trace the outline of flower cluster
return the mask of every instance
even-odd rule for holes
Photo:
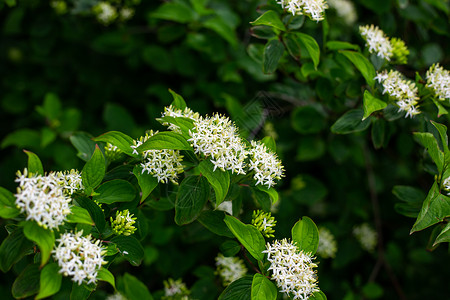
[[[395,70],[392,70],[388,72],[385,70],[382,72],[377,74],[375,78],[378,82],[382,84],[383,88],[383,94],[387,93],[387,94],[395,99],[396,103],[399,108],[399,112],[403,111],[407,112],[405,117],[412,117],[420,113],[419,109],[416,106],[419,99],[418,94],[418,90],[414,82],[404,79],[403,75],[399,72]]]
[[[170,105],[169,107],[165,107],[163,112],[162,115],[163,118],[167,116],[177,118],[177,117],[181,117],[188,118],[195,121],[199,119],[200,115],[196,112],[194,112],[190,109],[186,107],[184,110],[178,109]],[[179,133],[181,133],[180,129],[177,125],[166,122],[165,122],[161,124],[168,127],[169,130]]]
[[[256,181],[256,185],[261,184],[268,186],[268,188],[276,184],[275,179],[280,179],[283,175],[283,166],[281,165],[281,161],[277,158],[276,154],[268,150],[266,146],[260,142],[252,141],[251,143],[252,147],[249,151],[250,162],[249,163],[249,169],[255,171],[254,178]]]
[[[122,152],[117,146],[113,145],[110,143],[106,143],[106,145],[104,148],[105,152],[105,156],[109,162],[115,161],[115,160],[119,159],[122,154]]]
[[[115,219],[114,220],[111,216],[110,218],[111,226],[114,233],[118,235],[123,235],[128,236],[132,234],[136,231],[136,227],[134,225],[136,221],[134,221],[138,218],[133,217],[134,215],[129,213],[128,209],[126,210],[122,211],[118,211],[117,210]]]
[[[448,191],[447,195],[450,195],[450,177],[447,177],[443,182],[442,184],[444,189]]]
[[[369,53],[376,53],[380,57],[385,59],[389,61],[393,54],[393,49],[388,37],[384,34],[385,33],[376,26],[372,25],[368,25],[364,26],[360,26],[359,29],[361,36],[365,39],[367,48],[369,46]]]
[[[53,249],[52,253],[60,268],[59,272],[66,276],[72,276],[72,280],[80,285],[84,282],[88,284],[92,283],[96,283],[98,271],[105,262],[103,258],[104,251],[99,244],[100,240],[93,242],[91,236],[82,237],[82,231],[75,234],[71,232],[62,234],[58,240],[57,238],[58,245]]]
[[[110,295],[105,299],[108,300],[126,300],[128,299],[119,292],[115,292],[117,293]]]
[[[432,89],[439,100],[443,100],[448,99],[450,100],[450,72],[437,64],[433,64],[426,73],[426,86]]]
[[[178,175],[184,171],[181,162],[183,157],[178,150],[162,149],[164,150],[147,150],[143,152],[145,162],[141,163],[141,167],[143,168],[142,173],[146,172],[152,175],[157,178],[158,182],[168,183],[169,180],[175,184],[177,184]],[[134,141],[134,145],[130,146],[133,148],[133,154],[138,154],[137,148],[147,141],[152,135],[159,133],[157,132],[153,133],[153,131],[151,131],[144,136],[139,139]]]
[[[357,19],[357,16],[355,8],[353,2],[352,2],[348,0],[328,0],[327,3],[328,3],[330,7],[335,9],[337,14],[347,25],[351,25],[354,24]]]
[[[189,131],[191,137],[188,141],[191,143],[196,153],[200,153],[207,157],[211,157],[211,161],[214,165],[214,171],[217,167],[223,171],[230,170],[234,173],[241,174],[245,174],[244,170],[247,153],[244,143],[237,133],[237,129],[231,121],[228,118],[215,113],[213,116],[201,117],[194,123],[194,127],[192,131]]]
[[[282,8],[285,9],[294,15],[305,15],[315,21],[320,21],[324,19],[325,9],[329,8],[325,0],[281,0],[276,3],[281,4]]]
[[[265,212],[261,210],[256,210],[258,211],[253,211],[251,224],[254,226],[267,238],[274,237],[274,232],[276,231],[272,228],[276,225],[277,222],[273,216],[271,216],[271,213],[265,213]]]
[[[219,253],[215,260],[216,260],[216,264],[217,268],[216,273],[222,278],[224,286],[227,286],[234,281],[244,276],[248,271],[243,261],[237,257],[226,257]]]
[[[334,258],[337,250],[337,243],[334,236],[332,234],[328,229],[323,227],[319,227],[319,242],[317,252],[317,254],[323,258]]]
[[[271,264],[268,270],[272,270],[272,279],[276,281],[277,286],[279,287],[281,292],[285,293],[293,297],[293,299],[299,299],[304,300],[309,298],[314,292],[319,291],[317,284],[317,277],[314,269],[318,266],[313,262],[314,258],[311,254],[300,251],[295,244],[285,239],[280,241],[276,240],[273,244],[267,243],[266,248],[262,253],[267,253],[267,259]]]
[[[364,223],[360,225],[353,228],[353,234],[359,242],[361,244],[362,248],[369,252],[371,252],[374,250],[377,243],[377,234],[375,230],[370,227],[367,223]]]
[[[18,208],[27,215],[26,219],[35,221],[41,226],[45,228],[55,229],[64,222],[65,218],[70,212],[69,204],[72,199],[66,194],[71,191],[73,186],[72,177],[62,178],[53,173],[43,176],[29,173],[26,168],[23,173],[17,171],[17,178],[15,181],[19,183],[19,187],[17,189],[16,200],[15,202]],[[64,189],[66,185],[70,188],[68,190]]]
[[[58,183],[62,186],[64,193],[70,196],[71,195],[76,191],[83,190],[84,188],[82,182],[82,178],[81,174],[82,173],[77,170],[71,169],[70,171],[58,172],[57,171],[55,175],[58,179]]]
[[[171,278],[167,279],[169,280],[163,282],[164,286],[164,296],[161,297],[162,300],[188,300],[189,298],[190,292],[186,285],[181,279],[175,280]]]

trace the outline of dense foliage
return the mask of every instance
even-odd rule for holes
[[[313,286],[315,299],[425,299],[444,298],[448,293],[448,243],[450,239],[450,171],[447,133],[450,83],[449,2],[436,0],[399,1],[389,0],[329,1],[325,12],[314,13],[292,7],[306,1],[265,1],[183,0],[160,1],[28,0],[6,0],[0,3],[1,37],[0,41],[1,107],[1,171],[0,207],[1,225],[0,268],[3,272],[0,288],[5,299],[53,295],[53,299],[102,299],[118,291],[131,299],[239,299],[283,299],[282,290],[292,293],[297,287],[287,286],[270,274],[287,258],[274,255],[268,247],[283,247],[306,269],[305,284]],[[89,248],[92,257],[91,267],[98,270],[98,282],[61,276],[60,267],[67,262],[61,251],[68,247],[79,256],[79,245]],[[26,194],[45,199],[61,209],[65,223],[61,226],[58,215],[29,217],[25,209],[42,205],[36,201],[29,205]],[[228,124],[222,136],[237,136],[231,141],[208,136],[208,128]],[[246,275],[237,280],[223,277],[231,263]],[[170,286],[179,286],[178,298],[166,294]],[[273,175],[252,176],[269,165]],[[250,170],[236,164],[244,155]],[[228,201],[228,214],[216,208]],[[166,166],[161,171],[149,162],[157,161]],[[237,160],[220,160],[229,154]],[[100,255],[99,243],[108,251]],[[50,192],[41,186],[59,187]],[[229,116],[233,123],[214,112]],[[70,214],[64,207],[72,205]],[[309,253],[317,255],[311,262]]]

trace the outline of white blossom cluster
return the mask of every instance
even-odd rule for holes
[[[115,292],[117,293],[110,295],[105,299],[108,300],[127,300],[127,298],[120,293],[119,292]]]
[[[181,279],[175,280],[174,281],[171,277],[166,281],[164,281],[164,296],[160,299],[165,300],[170,300],[174,299],[181,300],[188,300],[190,292],[186,285]]]
[[[359,242],[364,250],[371,252],[374,250],[377,243],[377,232],[366,223],[361,224],[361,225],[354,227],[353,232],[353,234]]]
[[[337,14],[347,25],[351,25],[354,24],[357,19],[357,15],[353,2],[352,2],[348,0],[327,0],[327,4],[328,3],[330,7],[335,9]]]
[[[426,86],[432,89],[439,100],[443,100],[448,99],[450,100],[450,71],[445,69],[437,64],[433,64],[426,73]]]
[[[77,170],[72,169],[69,171],[63,171],[65,172],[60,171],[55,174],[58,179],[59,184],[63,187],[64,192],[69,195],[73,194],[76,191],[85,189],[84,188],[82,182],[82,178],[81,174],[82,173]]]
[[[96,14],[97,20],[101,23],[107,25],[114,21],[117,17],[117,12],[116,8],[111,5],[110,3],[106,2],[99,2],[94,9],[94,11]]]
[[[450,182],[450,177],[448,177],[444,180],[443,185],[444,189],[448,191],[449,191],[447,194],[448,195],[450,195]]]
[[[54,229],[63,223],[66,217],[70,212],[69,202],[72,200],[68,194],[75,190],[78,183],[77,173],[63,175],[65,174],[51,173],[45,176],[30,174],[26,168],[23,173],[17,171],[17,177],[15,181],[19,183],[19,187],[17,189],[16,200],[15,202],[18,208],[27,215],[26,220],[34,220],[41,226],[45,228]]]
[[[260,142],[251,141],[252,148],[250,149],[248,154],[250,158],[249,165],[249,170],[255,170],[254,178],[256,181],[256,185],[260,184],[268,186],[268,188],[276,184],[275,179],[280,179],[283,175],[283,166],[281,165],[281,161],[277,158],[276,154],[268,150],[266,146]]]
[[[378,82],[382,84],[383,88],[383,94],[387,93],[387,94],[395,99],[396,103],[399,108],[399,112],[404,110],[406,113],[405,117],[412,117],[420,113],[420,112],[416,105],[417,105],[419,99],[418,94],[418,90],[414,82],[409,80],[405,80],[402,74],[396,70],[392,70],[388,72],[385,70],[382,72],[377,74],[375,78]]]
[[[317,252],[317,254],[323,258],[334,258],[337,250],[337,243],[334,236],[333,235],[328,229],[323,227],[319,227],[318,232],[319,230],[319,242]]]
[[[186,107],[184,110],[178,109],[177,108],[170,105],[169,107],[165,107],[163,114],[162,112],[162,117],[168,116],[173,117],[183,117],[191,119],[195,121],[199,119],[200,115],[196,112],[192,111],[191,109]],[[168,127],[169,130],[179,133],[181,133],[181,131],[177,125],[165,122],[163,125]]]
[[[200,153],[207,157],[211,157],[211,161],[214,165],[214,171],[217,167],[223,171],[230,170],[234,173],[241,174],[245,174],[244,168],[247,155],[247,151],[244,143],[237,133],[237,129],[229,118],[215,113],[213,116],[200,117],[194,124],[194,129],[189,131],[191,138],[187,140],[192,143],[195,153]]]
[[[318,22],[324,19],[324,15],[325,11],[328,7],[325,0],[281,0],[276,3],[281,4],[282,8],[285,9],[294,15],[305,15]]]
[[[59,239],[57,239],[58,244],[52,251],[54,259],[56,260],[60,268],[59,274],[61,273],[65,276],[71,276],[73,281],[81,285],[82,282],[86,282],[87,284],[96,283],[98,271],[105,262],[103,258],[104,251],[99,244],[100,240],[94,242],[90,240],[93,238],[89,235],[85,237],[82,235],[82,231],[76,232],[78,233],[67,232],[61,235]]]
[[[228,285],[234,281],[246,275],[247,271],[248,271],[242,259],[235,257],[227,257],[223,256],[220,252],[216,258],[215,257],[217,269],[216,271],[218,275],[222,278],[224,286]]]
[[[181,155],[179,150],[164,149],[162,150],[147,150],[143,152],[145,162],[141,163],[141,167],[143,168],[142,173],[146,172],[152,175],[157,178],[158,182],[168,183],[169,180],[175,184],[177,184],[178,174],[183,173],[183,167],[181,163],[183,156]],[[158,133],[157,130],[154,134],[152,130],[149,133],[137,140],[134,140],[134,145],[130,146],[133,148],[133,154],[138,154],[137,148],[147,141],[151,136]]]
[[[361,35],[365,40],[370,53],[376,53],[380,57],[385,59],[389,61],[393,55],[393,48],[388,38],[383,31],[378,28],[378,26],[370,25],[360,26],[359,29]]]
[[[267,254],[267,259],[271,264],[268,270],[272,270],[272,278],[280,289],[280,291],[289,295],[296,299],[307,300],[314,292],[319,291],[317,284],[317,277],[314,269],[318,266],[313,262],[314,258],[311,254],[300,251],[295,244],[285,239],[281,240],[275,240],[273,244],[267,243],[266,248],[267,249],[262,252]]]

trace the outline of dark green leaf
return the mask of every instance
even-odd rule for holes
[[[38,106],[36,109],[39,113],[45,117],[52,123],[59,118],[60,114],[61,114],[62,108],[61,102],[57,94],[51,93],[47,93],[45,96],[44,101],[42,106]]]
[[[279,15],[274,11],[272,10],[268,10],[270,11],[267,11],[262,15],[258,17],[255,21],[251,22],[250,23],[255,26],[256,25],[264,25],[269,26],[282,31],[286,31],[285,25],[284,25],[280,19]]]
[[[272,202],[272,204],[274,204],[278,201],[279,197],[278,192],[273,188],[267,188],[266,186],[260,185],[256,185],[255,188],[269,195],[270,198]]]
[[[226,195],[227,195],[230,183],[230,176],[228,172],[218,169],[214,170],[214,165],[208,160],[203,160],[198,166],[199,170],[203,176],[207,177],[206,178],[213,188],[215,192],[216,203],[216,207],[221,204],[224,200]]]
[[[145,142],[140,146],[136,149],[140,152],[147,150],[160,150],[164,149],[183,150],[192,150],[192,148],[188,142],[180,134],[173,132],[159,132],[151,137]]]
[[[121,253],[121,255],[133,265],[136,266],[140,265],[142,260],[144,256],[144,250],[140,242],[135,238],[131,236],[117,236],[110,240],[117,245],[117,247]]]
[[[187,5],[182,2],[166,2],[159,6],[154,12],[150,13],[150,17],[155,18],[173,21],[181,23],[186,23],[194,21],[196,17],[195,11],[194,11]]]
[[[215,211],[205,210],[204,212],[203,210],[197,220],[205,227],[212,232],[218,235],[232,238],[234,237],[233,233],[229,230],[224,221],[225,213],[222,211]]]
[[[417,218],[422,206],[423,201],[425,200],[426,196],[422,190],[414,187],[406,186],[394,186],[392,193],[399,199],[405,203],[397,203],[395,206],[395,210],[399,213],[408,217]]]
[[[184,225],[193,222],[199,215],[208,200],[209,196],[210,187],[207,180],[204,176],[189,176],[184,179],[180,185],[175,204],[175,221],[177,225]]]
[[[431,122],[433,125],[438,131],[441,139],[441,143],[440,144],[444,153],[445,156],[449,155],[448,140],[447,132],[447,128],[445,125],[435,122],[431,120]]]
[[[113,274],[107,269],[103,267],[98,270],[98,274],[97,276],[98,280],[107,282],[111,284],[111,285],[114,289],[116,288],[115,283],[115,279]]]
[[[153,298],[145,284],[143,283],[138,279],[134,276],[129,274],[130,273],[126,273],[123,277],[123,282],[125,290],[125,296],[130,300],[153,300]]]
[[[109,143],[113,145],[113,146],[117,146],[121,151],[128,155],[133,156],[133,150],[130,145],[133,145],[133,139],[127,135],[121,132],[117,131],[109,131],[95,138],[92,139],[95,141],[99,141]]]
[[[215,32],[224,39],[231,45],[236,48],[238,44],[238,42],[235,31],[229,25],[226,21],[224,21],[222,17],[219,16],[215,16],[204,21],[202,25],[206,28],[207,28]]]
[[[89,297],[92,291],[90,290],[86,284],[77,285],[79,284],[75,282],[72,284],[72,288],[70,296],[70,300],[87,300]]]
[[[172,90],[170,88],[169,91],[173,97],[173,101],[171,104],[176,108],[183,110],[187,107],[187,105],[183,97]]]
[[[269,136],[265,136],[261,141],[261,143],[265,145],[267,148],[268,149],[273,152],[276,153],[276,143],[273,137]]]
[[[73,206],[69,209],[71,210],[71,214],[70,214],[66,217],[66,221],[70,223],[80,223],[85,224],[94,225],[94,222],[89,213],[89,211],[81,207],[77,206]]]
[[[225,256],[229,257],[234,256],[239,252],[241,248],[240,244],[233,240],[228,240],[221,244],[219,248],[221,253]]]
[[[0,270],[6,272],[10,269],[12,265],[19,261],[32,247],[33,243],[26,238],[23,233],[22,228],[17,228],[7,236],[3,241],[0,247]]]
[[[92,200],[90,198],[84,197],[77,197],[76,200],[82,208],[86,209],[89,213],[97,228],[99,232],[103,232],[104,229],[106,225],[105,217],[104,213],[100,207]]]
[[[284,52],[284,47],[282,43],[277,39],[272,39],[274,40],[269,41],[264,48],[263,63],[263,72],[267,74],[273,73],[277,69],[278,63]]]
[[[55,294],[60,290],[62,279],[62,275],[59,271],[59,267],[57,263],[52,263],[46,265],[42,270],[40,276],[40,287],[38,295],[37,294],[36,299],[42,299],[51,296]]]
[[[38,148],[40,147],[41,139],[39,132],[35,130],[27,129],[20,129],[9,134],[2,140],[1,144],[1,148],[4,148],[13,145],[19,148],[29,147]]]
[[[383,119],[375,119],[373,122],[372,126],[371,131],[372,142],[376,150],[377,149],[382,148],[385,142],[386,132],[386,121]]]
[[[439,173],[443,173],[444,163],[444,154],[439,148],[437,141],[433,135],[434,134],[428,133],[416,132],[414,133],[413,133],[415,138],[417,139],[420,144],[426,148],[430,156],[436,165]]]
[[[448,242],[450,242],[450,223],[446,223],[448,224],[445,226],[437,237],[433,245],[433,246],[439,243]]]
[[[309,297],[308,299],[311,300],[327,300],[327,298],[325,294],[321,291],[317,292],[316,292]]]
[[[102,153],[96,144],[95,150],[92,156],[88,162],[84,165],[82,172],[82,178],[83,184],[86,189],[89,188],[95,189],[102,181],[105,174],[106,167],[105,164],[105,159]]]
[[[372,87],[374,86],[374,79],[376,75],[374,67],[371,62],[360,53],[359,52],[349,51],[345,50],[347,51],[340,51],[346,58],[350,60],[361,73],[365,79],[368,85]]]
[[[141,189],[142,194],[140,202],[141,203],[148,197],[158,184],[158,182],[157,178],[150,174],[146,173],[142,173],[142,167],[138,166],[135,166],[133,170],[133,174],[135,175],[138,180],[138,184]]]
[[[14,298],[19,299],[25,298],[37,293],[39,292],[40,270],[38,264],[31,264],[26,267],[16,279],[13,284],[11,291]]]
[[[367,90],[366,89],[364,93],[363,104],[364,114],[362,119],[363,121],[370,116],[373,112],[378,111],[384,109],[387,105],[387,103],[375,97]]]
[[[329,41],[326,43],[326,47],[330,50],[354,50],[358,51],[360,49],[358,45],[352,44],[347,42],[337,41]]]
[[[302,134],[318,133],[327,127],[326,121],[323,115],[317,111],[318,110],[311,106],[302,106],[296,108],[291,115],[291,120],[292,128],[298,132]]]
[[[115,180],[108,181],[99,186],[95,191],[96,195],[92,198],[99,203],[111,204],[118,202],[129,202],[133,200],[136,196],[136,189],[127,181],[119,179],[113,179]]]
[[[255,274],[252,281],[251,294],[251,299],[254,300],[276,300],[277,298],[277,289],[273,282],[271,281],[266,277],[261,274],[257,273],[258,274]]]
[[[218,299],[219,300],[246,300],[251,299],[251,295],[253,276],[245,276],[231,283],[221,294]]]
[[[0,217],[4,219],[8,219],[13,218],[19,215],[20,214],[20,210],[16,207],[15,200],[16,200],[14,194],[2,187],[0,187]]]
[[[365,119],[364,121],[360,121],[363,119],[364,111],[361,109],[352,109],[339,118],[332,126],[331,129],[332,132],[338,134],[349,134],[349,133],[362,131],[366,129],[370,126],[370,119]]]
[[[39,247],[41,254],[41,267],[45,265],[50,257],[55,241],[55,236],[52,230],[41,228],[36,222],[32,221],[26,221],[23,229],[26,237],[30,240],[35,242]]]
[[[292,234],[292,239],[296,244],[299,249],[314,254],[316,253],[319,241],[319,235],[317,227],[313,221],[308,217],[305,216],[297,222],[293,227],[291,232]]]
[[[226,215],[224,220],[228,227],[234,235],[239,241],[248,251],[254,258],[260,261],[264,260],[264,253],[261,252],[265,250],[265,241],[262,235],[257,228],[252,225],[243,223],[237,219],[231,216]]]
[[[300,43],[308,52],[311,58],[316,69],[319,63],[320,57],[320,48],[315,39],[311,36],[303,33],[297,32],[296,35],[298,38]]]
[[[95,150],[96,144],[92,139],[93,138],[90,134],[83,132],[77,132],[70,136],[70,140],[73,145],[78,151],[78,152],[77,156],[80,158],[84,161],[88,161],[92,156]]]
[[[44,174],[44,170],[41,162],[39,158],[35,153],[25,150],[24,151],[28,157],[28,170],[30,173],[42,175]]]

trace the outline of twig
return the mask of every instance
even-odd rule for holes
[[[254,271],[261,274],[261,272],[251,261],[246,254],[245,248],[242,244],[241,246],[241,252],[242,252],[245,259],[251,266]]]

